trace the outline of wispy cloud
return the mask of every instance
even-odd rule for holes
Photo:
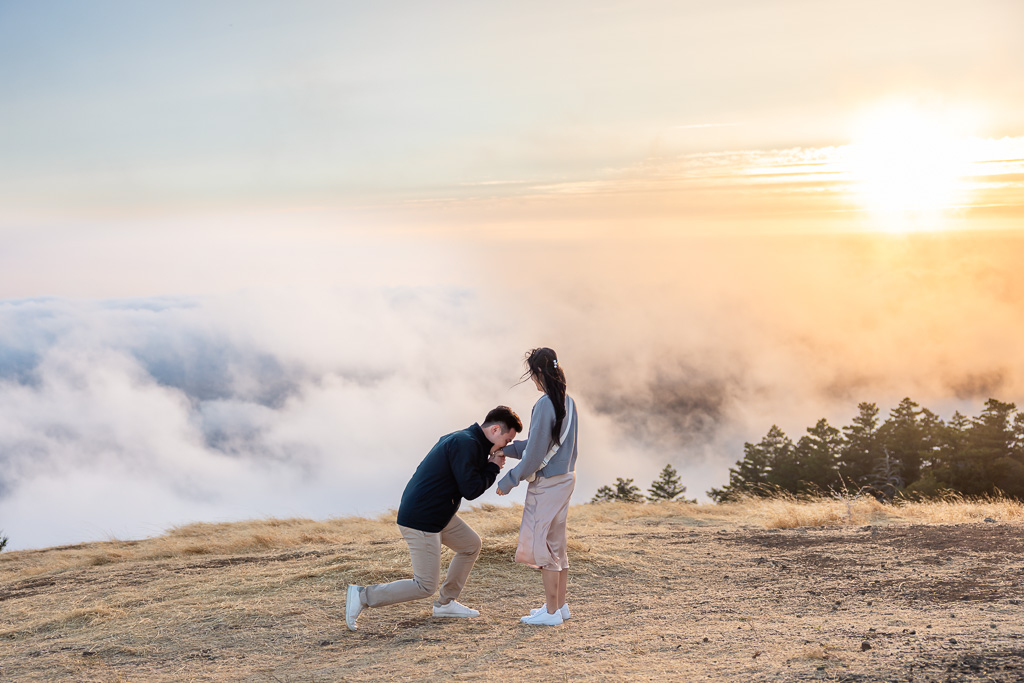
[[[860,192],[865,179],[858,175],[857,149],[850,145],[812,148],[799,147],[775,150],[743,150],[652,156],[627,166],[601,169],[587,177],[576,177],[555,181],[486,181],[464,185],[464,191],[433,199],[450,208],[500,200],[527,199],[552,206],[563,200],[595,199],[591,212],[599,222],[602,211],[600,202],[613,201],[624,210],[628,201],[647,212],[660,205],[677,215],[735,215],[744,217],[751,232],[758,232],[758,223],[771,222],[772,216],[817,215],[821,217],[869,212]],[[957,182],[962,191],[950,199],[950,208],[961,212],[972,208],[1021,206],[1024,171],[1024,137],[994,139],[972,139],[963,144],[966,151]],[[860,225],[820,222],[800,228],[794,223],[791,229],[824,231],[872,229],[868,217]],[[515,213],[515,206],[503,205],[503,209]]]

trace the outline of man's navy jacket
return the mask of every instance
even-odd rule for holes
[[[494,445],[488,440],[478,423],[468,428],[443,436],[421,462],[403,493],[397,519],[399,525],[427,532],[440,532],[451,520],[458,510],[462,499],[472,500],[483,494],[494,482],[501,469],[496,464],[487,460]]]

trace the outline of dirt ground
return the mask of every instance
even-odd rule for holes
[[[473,620],[431,618],[428,600],[365,611],[355,633],[344,628],[344,585],[408,577],[408,556],[398,531],[385,520],[355,530],[339,522],[340,543],[314,539],[293,548],[269,547],[260,552],[151,557],[98,544],[0,555],[0,680],[189,681],[569,680],[790,681],[1023,681],[1024,669],[1024,524],[1018,521],[947,524],[890,523],[785,529],[688,514],[579,515],[570,555],[572,619],[558,627],[526,627],[517,618],[543,601],[538,573],[511,562],[517,510],[472,510],[463,515],[482,534],[485,549],[460,600],[483,613]],[[57,562],[60,555],[89,552],[90,560]]]

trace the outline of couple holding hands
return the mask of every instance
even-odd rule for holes
[[[354,632],[357,619],[364,609],[431,597],[440,585],[440,595],[433,605],[434,617],[476,617],[480,613],[457,601],[481,549],[481,540],[474,530],[456,515],[462,499],[472,500],[483,494],[495,481],[508,456],[521,461],[498,482],[497,493],[504,496],[521,482],[529,482],[515,561],[541,569],[546,603],[520,619],[528,625],[558,625],[570,617],[566,596],[568,572],[566,522],[570,498],[574,488],[578,422],[574,402],[567,394],[565,375],[552,348],[537,348],[526,354],[527,376],[543,394],[532,409],[528,439],[513,441],[524,428],[520,419],[510,408],[501,405],[488,413],[483,422],[442,437],[421,462],[402,495],[396,522],[409,547],[414,578],[369,586],[348,585],[346,600],[346,624]],[[440,583],[442,544],[455,551],[444,582]]]

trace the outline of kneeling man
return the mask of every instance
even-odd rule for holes
[[[421,462],[404,491],[397,517],[397,524],[409,547],[414,578],[369,586],[348,585],[346,599],[346,622],[349,630],[357,630],[356,620],[363,609],[430,597],[437,590],[440,579],[441,546],[445,545],[455,551],[438,599],[433,603],[433,615],[437,617],[476,617],[480,613],[457,602],[481,548],[481,541],[475,531],[456,515],[462,499],[474,500],[492,486],[504,463],[504,455],[494,453],[511,442],[522,429],[521,420],[509,407],[499,406],[488,413],[482,425],[477,424],[442,437]]]

